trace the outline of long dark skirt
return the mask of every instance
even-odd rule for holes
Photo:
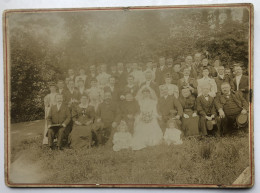
[[[182,121],[182,128],[184,132],[185,136],[198,136],[200,134],[199,129],[199,116],[193,117],[192,118],[193,111],[187,111],[189,112],[185,112],[185,114],[189,115],[189,118],[184,118],[183,116]]]
[[[70,134],[69,139],[70,147],[75,148],[82,148],[87,147],[85,148],[91,147],[92,141],[92,137],[91,126],[83,126],[75,125],[75,123],[72,132]]]

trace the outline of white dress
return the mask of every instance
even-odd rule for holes
[[[182,144],[183,142],[181,138],[181,136],[180,138],[182,132],[179,130],[175,128],[166,128],[166,130],[164,136],[164,141],[165,141],[167,145],[173,144],[175,145]]]
[[[132,136],[131,135],[129,132],[125,132],[119,131],[120,132],[116,132],[113,137],[113,150],[115,151],[119,151],[123,149],[127,149],[131,147]]]
[[[132,141],[132,149],[135,150],[139,150],[149,146],[155,146],[160,144],[162,140],[163,136],[163,134],[157,120],[158,116],[157,109],[157,101],[150,99],[144,99],[141,101],[139,101],[140,109],[140,114],[136,117],[134,127],[134,131]]]

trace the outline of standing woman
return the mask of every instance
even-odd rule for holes
[[[51,82],[49,85],[50,93],[44,97],[45,114],[45,125],[43,137],[43,145],[47,145],[48,143],[48,139],[47,134],[48,130],[47,123],[47,119],[46,119],[48,116],[50,109],[51,106],[56,104],[56,102],[55,97],[57,93],[56,88],[56,86],[54,82]]]
[[[95,115],[95,111],[93,106],[89,105],[89,99],[86,95],[82,95],[80,100],[80,104],[74,107],[72,111],[72,118],[73,122],[74,122],[72,131],[69,138],[70,142],[70,147],[75,148],[82,148],[87,147],[87,148],[91,147],[92,141],[92,137],[91,130]]]
[[[197,114],[196,107],[196,99],[194,95],[191,95],[191,92],[189,88],[183,88],[181,92],[182,93],[180,97],[179,96],[179,100],[183,108],[182,127],[185,136],[195,136],[199,135],[199,118]]]

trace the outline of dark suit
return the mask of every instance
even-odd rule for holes
[[[169,119],[172,118],[173,118],[177,115],[179,115],[181,117],[183,113],[183,109],[179,101],[173,96],[168,95],[165,99],[165,97],[160,97],[158,101],[158,107],[157,105],[158,112],[162,117],[162,121],[164,122],[160,125],[164,128],[166,128],[166,124]]]
[[[217,115],[214,103],[214,98],[210,96],[208,96],[208,100],[202,95],[198,97],[197,98],[197,111],[200,116],[200,127],[202,134],[206,135],[207,134],[207,130],[206,121],[207,121],[206,116],[210,116],[214,115],[214,118],[217,124],[218,129],[218,133],[217,133],[219,136],[220,128],[220,120],[217,116]]]
[[[225,134],[230,132],[237,128],[237,126],[235,129],[234,124],[236,123],[236,119],[242,110],[243,109],[247,110],[248,112],[249,106],[247,102],[242,95],[243,94],[239,91],[231,91],[229,96],[226,96],[222,94],[217,96],[215,99],[215,106],[218,111],[221,109],[224,111],[225,115],[225,117],[223,118],[221,118],[221,134]]]
[[[148,82],[150,83],[146,82],[144,82],[140,85],[140,89],[141,88],[146,85],[153,89],[155,92],[157,96],[157,98],[160,94],[159,87],[157,83],[152,81]]]
[[[48,131],[48,138],[49,146],[52,147],[53,145],[53,141],[55,137],[56,134],[57,136],[57,146],[60,147],[62,146],[62,142],[64,134],[65,127],[67,127],[71,120],[71,114],[69,109],[65,104],[61,104],[59,111],[57,105],[53,105],[50,110],[47,118],[48,126],[55,124],[60,124],[60,125],[64,124],[66,126],[64,127],[62,126],[55,128],[49,128]]]
[[[240,91],[243,93],[243,97],[247,100],[249,101],[249,80],[248,76],[242,75],[239,83],[239,87],[238,85]],[[233,78],[234,90],[237,90],[237,86],[236,77]]]
[[[127,85],[127,80],[128,74],[124,71],[120,73],[118,72],[117,71],[117,76],[118,84],[119,88],[122,88]]]
[[[217,86],[217,94],[221,94],[221,84],[224,82],[228,82],[230,85],[232,90],[234,90],[234,85],[232,79],[228,76],[224,76],[223,80],[220,76],[218,76],[214,78]]]
[[[90,72],[87,76],[85,83],[86,88],[90,88],[91,86],[91,81],[92,79],[96,79],[97,75],[95,74],[91,74]]]
[[[155,81],[158,85],[162,85],[165,84],[165,74],[168,73],[169,73],[169,71],[167,67],[168,66],[164,66],[162,70],[161,71],[160,67],[157,68],[155,72]]]
[[[173,70],[172,75],[172,84],[178,85],[178,81],[182,78],[183,78],[183,74],[179,72],[174,72]]]
[[[120,93],[120,89],[116,86],[115,85],[112,91],[112,88],[109,86],[105,86],[104,89],[104,91],[110,91],[112,95],[112,101],[117,103],[119,101]]]
[[[69,105],[74,105],[72,104],[76,103],[78,102],[73,102],[71,103],[72,100],[77,100],[79,103],[80,97],[80,91],[79,93],[78,89],[74,88],[73,92],[69,92],[71,91],[68,89],[64,93],[66,103],[71,104]]]

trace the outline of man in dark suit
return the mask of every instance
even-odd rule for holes
[[[79,102],[80,96],[80,94],[78,90],[75,86],[75,84],[73,80],[69,80],[68,84],[68,88],[64,94],[65,96],[65,100],[67,103],[69,107],[71,107]]]
[[[235,76],[233,80],[234,86],[234,90],[238,91],[238,90],[242,92],[243,93],[243,97],[247,100],[249,101],[249,80],[248,76],[243,75],[243,72],[240,64],[237,64],[234,68]]]
[[[100,104],[99,105],[96,114],[97,118],[97,122],[102,122],[104,126],[104,127],[97,131],[95,131],[95,134],[97,137],[98,144],[100,144],[104,145],[109,139],[110,142],[113,136],[111,138],[111,134],[113,134],[114,130],[117,126],[119,121],[120,121],[120,116],[119,109],[118,105],[114,102],[112,100],[112,96],[111,92],[107,91],[104,94],[104,102]]]
[[[173,70],[173,60],[170,56],[170,58],[167,58],[166,63],[168,71],[168,73],[172,74]]]
[[[158,98],[159,96],[159,87],[157,83],[152,80],[153,78],[153,71],[148,69],[148,70],[145,71],[145,82],[143,82],[140,86],[141,89],[143,86],[148,86],[154,90]]]
[[[208,133],[208,129],[212,130],[211,129],[213,128],[208,128],[207,122],[214,120],[215,120],[218,129],[216,134],[219,136],[220,134],[220,120],[218,116],[217,118],[217,115],[214,103],[214,98],[209,95],[210,89],[209,85],[204,85],[202,88],[202,95],[198,96],[196,101],[197,107],[197,111],[200,116],[200,120],[199,122],[200,128],[202,135],[207,135]],[[212,127],[214,126],[212,125],[211,125]]]
[[[127,78],[127,85],[123,87],[122,87],[120,95],[120,98],[122,99],[121,97],[125,97],[124,94],[126,91],[130,91],[133,95],[135,97],[139,89],[138,85],[136,85],[134,81],[134,77],[131,75],[130,74]]]
[[[183,71],[183,78],[179,79],[178,84],[179,90],[181,90],[183,88],[189,88],[191,92],[193,95],[197,95],[197,88],[198,84],[196,79],[191,77],[190,76],[190,70],[189,68],[185,68]]]
[[[180,72],[181,68],[181,64],[180,63],[176,63],[175,65],[174,63],[172,74],[172,84],[178,85],[178,81],[182,78],[183,78],[183,73]]]
[[[168,90],[167,86],[163,85],[161,85],[160,88],[161,96],[158,101],[158,112],[161,116],[161,126],[164,130],[166,127],[166,123],[167,123],[169,119],[174,118],[178,120],[180,120],[181,117],[183,113],[183,109],[179,101],[172,95],[173,96],[168,95]],[[178,121],[179,123],[178,123],[180,127],[180,122],[181,121]]]
[[[228,82],[224,82],[223,84],[222,82],[221,88],[222,94],[218,95],[215,99],[215,106],[218,112],[221,119],[221,135],[226,134],[232,132],[236,127],[235,128],[236,119],[239,114],[246,114],[248,113],[249,105],[245,99],[243,97],[240,91],[231,91],[231,87],[229,83]]]
[[[224,73],[225,68],[224,70],[224,66],[219,66],[218,68],[218,72],[217,77],[214,78],[217,85],[217,94],[221,94],[221,86],[223,82],[227,82],[231,85],[231,89],[234,89],[234,87],[232,79],[228,76],[227,77]]]
[[[58,90],[56,91],[60,94],[64,95],[66,91],[64,81],[62,80],[58,80],[57,84]]]
[[[168,71],[168,69],[166,65],[165,64],[165,57],[160,57],[159,60],[159,67],[156,69],[155,74],[155,82],[159,85],[163,85],[164,83],[164,79],[165,75]]]
[[[124,64],[121,62],[120,61],[117,65],[117,75],[116,75],[118,79],[118,84],[119,88],[123,88],[127,83],[127,74],[125,70],[124,69]]]
[[[109,81],[108,85],[104,87],[104,92],[109,91],[107,92],[111,92],[112,96],[112,101],[117,103],[119,100],[120,90],[116,84],[116,78],[113,76],[112,75],[109,79]]]
[[[96,66],[92,64],[92,65],[89,66],[89,72],[87,76],[85,84],[86,88],[90,88],[91,86],[91,81],[92,79],[96,79],[97,74],[96,71]]]
[[[48,134],[47,132],[48,138],[48,143],[50,148],[53,149],[53,142],[56,135],[57,137],[57,146],[59,150],[62,150],[62,142],[64,135],[64,131],[65,129],[68,125],[71,120],[71,114],[69,108],[64,104],[63,103],[63,97],[61,94],[57,94],[56,96],[56,100],[57,104],[52,106],[49,112],[49,114],[47,118],[48,124]]]

